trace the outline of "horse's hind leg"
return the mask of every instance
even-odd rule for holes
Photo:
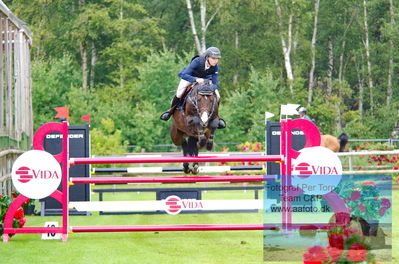
[[[181,146],[183,151],[183,156],[189,156],[189,150],[187,142],[182,132],[178,130],[176,125],[173,123],[170,131],[172,142],[177,146]],[[189,163],[185,162],[184,164],[183,162],[183,169],[186,174],[190,173]]]
[[[198,139],[194,137],[189,137],[188,142],[190,155],[193,156],[198,156],[198,152],[197,143]],[[198,174],[199,170],[199,166],[198,162],[194,162],[193,165],[192,169],[191,167],[191,172],[194,174]]]

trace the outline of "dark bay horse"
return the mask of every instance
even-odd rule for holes
[[[217,96],[212,89],[212,84],[207,81],[201,84],[195,83],[188,93],[184,101],[183,109],[174,111],[171,132],[171,138],[174,144],[182,147],[184,156],[198,156],[198,150],[206,146],[206,150],[212,150],[213,144],[214,133],[219,124]],[[184,172],[196,174],[199,172],[199,164],[195,162],[191,168],[188,163],[183,163]]]

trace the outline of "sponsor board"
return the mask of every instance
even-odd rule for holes
[[[12,182],[17,191],[29,198],[38,199],[44,198],[52,194],[58,187],[61,181],[62,176],[61,167],[57,161],[50,153],[39,150],[31,150],[23,154],[14,162],[12,170]]]

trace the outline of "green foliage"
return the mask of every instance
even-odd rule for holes
[[[159,114],[156,109],[154,103],[146,101],[142,101],[141,103],[137,105],[133,111],[132,119],[134,122],[134,126],[132,129],[132,135],[134,135],[130,142],[138,146],[146,149],[147,151],[150,150],[153,145],[159,142],[160,137],[162,133],[163,125],[159,119]]]
[[[138,131],[137,127],[148,127],[149,132],[158,135],[149,141],[159,144],[164,143],[162,144],[171,143],[169,133],[171,123],[160,121],[159,117],[161,113],[169,109],[171,100],[175,94],[178,84],[180,80],[177,73],[188,64],[192,56],[187,54],[182,58],[178,57],[175,52],[166,49],[159,52],[152,52],[144,63],[139,68],[139,79],[134,89],[135,94],[139,95],[140,104],[139,102],[135,109],[144,115],[146,114],[141,111],[151,105],[150,109],[146,110],[153,115],[146,120],[137,113],[132,114],[135,117],[132,125],[136,127],[135,131]],[[144,141],[138,142],[136,135],[132,134],[134,144],[145,146],[148,150],[149,144]],[[152,123],[152,129],[148,126]]]
[[[70,56],[66,55],[60,59],[40,60],[34,61],[32,64],[32,83],[33,89],[32,93],[33,109],[35,123],[35,129],[43,123],[52,121],[56,112],[52,108],[63,106],[68,106],[65,97],[69,90],[80,85],[80,76]]]
[[[174,52],[168,50],[164,50],[159,52],[152,52],[147,58],[146,62],[140,65],[138,69],[139,73],[139,80],[135,89],[143,100],[147,100],[155,104],[160,109],[165,109],[169,108],[171,99],[175,93],[180,79],[177,75],[178,72],[188,64],[191,58],[187,54],[185,59],[178,58]]]
[[[91,139],[91,147],[92,155],[124,155],[127,151],[127,145],[128,145],[127,141],[123,141],[122,134],[121,130],[115,128],[114,120],[109,119],[101,119],[101,129],[95,127],[90,131]]]
[[[284,100],[285,88],[280,86],[278,80],[275,80],[270,72],[266,72],[266,74],[262,75],[254,69],[252,68],[250,76],[250,82],[247,88],[242,88],[241,90],[232,92],[230,96],[226,99],[222,98],[221,115],[226,121],[228,125],[227,129],[218,132],[218,137],[223,139],[223,141],[242,142],[250,141],[253,142],[264,142],[264,126],[265,121],[264,116],[266,111],[277,113],[281,104]]]

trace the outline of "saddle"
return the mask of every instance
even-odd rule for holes
[[[190,84],[186,89],[182,96],[182,97],[179,103],[176,107],[177,110],[183,110],[185,106],[186,100],[188,95],[191,91],[193,86],[193,84]]]

